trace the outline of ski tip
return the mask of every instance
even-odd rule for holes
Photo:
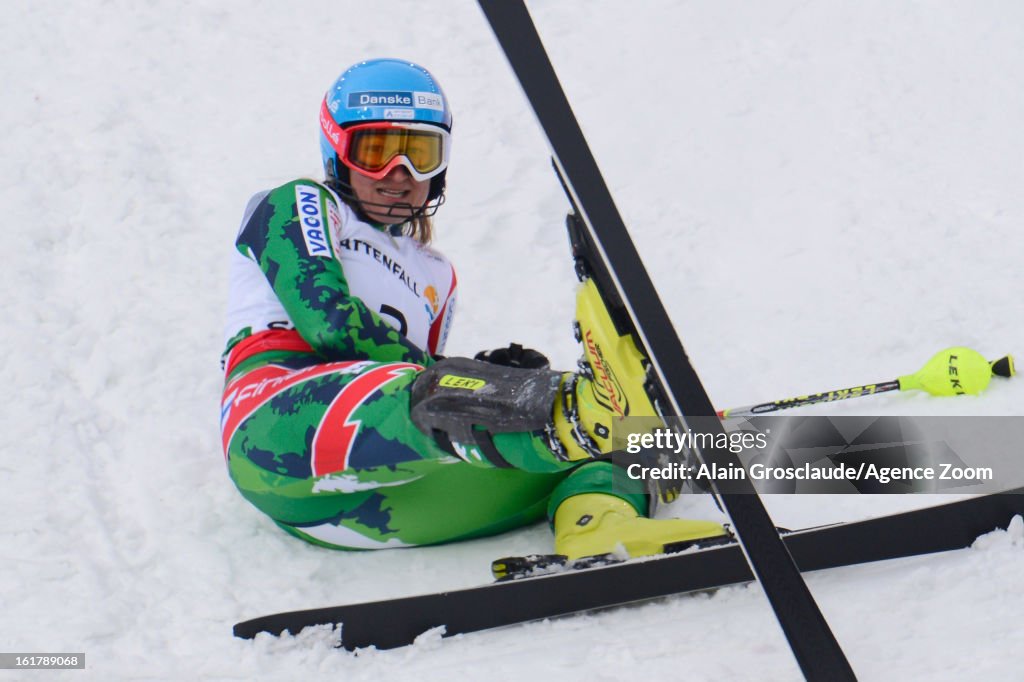
[[[260,626],[259,621],[262,619],[255,619],[236,623],[233,627],[233,635],[238,638],[245,639],[254,639],[259,633],[270,631]],[[270,632],[274,635],[280,635],[280,632]]]

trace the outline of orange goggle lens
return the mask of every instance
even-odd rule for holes
[[[427,174],[438,169],[444,161],[444,142],[442,133],[424,130],[414,130],[399,128],[372,128],[352,131],[347,151],[347,160],[351,165],[369,172],[377,172],[385,168],[394,159],[399,156],[405,156],[418,173]]]

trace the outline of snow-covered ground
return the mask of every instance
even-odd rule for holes
[[[277,530],[236,493],[225,472],[217,434],[220,347],[228,249],[249,194],[295,177],[319,174],[316,115],[322,93],[345,65],[370,56],[401,56],[424,63],[440,77],[455,108],[455,144],[448,202],[438,217],[438,244],[460,268],[461,302],[448,352],[467,353],[516,340],[547,351],[558,366],[571,367],[577,354],[569,329],[573,281],[563,229],[565,202],[551,171],[545,142],[478,8],[468,0],[136,2],[17,1],[0,4],[4,84],[0,186],[4,217],[2,377],[10,392],[0,415],[0,651],[85,651],[88,670],[32,673],[30,679],[575,680],[654,679],[795,680],[799,672],[757,586],[445,640],[429,637],[409,649],[352,653],[332,649],[325,633],[250,642],[231,637],[233,622],[265,613],[479,584],[495,556],[551,549],[544,526],[458,546],[345,554],[307,546]],[[942,347],[963,343],[991,357],[1024,350],[1020,265],[1024,250],[1024,6],[1016,2],[803,2],[533,1],[535,20],[624,217],[714,403],[723,407],[886,379],[911,371]],[[862,679],[1019,680],[1024,582],[1024,526],[1019,523],[960,552],[809,575],[807,581]],[[892,394],[819,409],[822,413],[1024,415],[1024,380],[997,381],[979,398],[940,399],[918,394]],[[789,525],[863,516],[939,501],[929,497],[805,497],[768,500],[778,522]],[[0,672],[0,679],[29,679],[27,672]]]

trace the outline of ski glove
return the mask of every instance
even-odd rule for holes
[[[482,351],[476,354],[474,359],[498,365],[528,369],[547,369],[551,366],[548,358],[537,350],[526,348],[517,343],[510,343],[508,347],[487,351]]]

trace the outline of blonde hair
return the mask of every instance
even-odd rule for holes
[[[420,214],[407,223],[403,228],[403,233],[407,234],[415,239],[423,245],[429,245],[433,236],[433,229],[431,216]]]

